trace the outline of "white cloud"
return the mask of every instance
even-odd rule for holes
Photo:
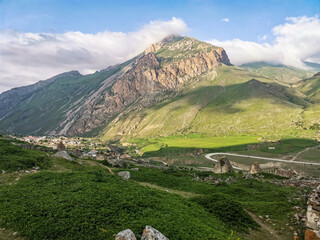
[[[79,70],[82,74],[90,73],[127,60],[135,56],[144,50],[149,45],[162,39],[171,34],[182,35],[188,30],[187,26],[183,20],[174,17],[168,21],[153,21],[134,32],[125,33],[121,32],[109,32],[107,31],[94,34],[86,34],[79,32],[69,32],[61,34],[43,33],[23,33],[11,30],[0,33],[0,92],[14,87],[31,84],[41,79],[46,79],[62,72],[73,70]]]
[[[221,19],[221,22],[230,22],[230,19],[228,18],[225,18]]]
[[[262,35],[264,36],[258,36],[258,40],[260,41],[264,41],[269,37],[266,35]]]
[[[307,60],[313,60],[320,64],[320,21],[318,16],[310,17],[303,16],[301,17],[291,17],[286,19],[286,23],[277,26],[272,29],[273,36],[276,38],[273,44],[263,43],[258,43],[250,41],[245,41],[238,39],[223,41],[215,40],[217,39],[207,41],[218,46],[224,47],[228,54],[232,63],[238,65],[245,63],[257,61],[262,61],[279,64],[283,64],[300,68],[307,68],[302,61]]]

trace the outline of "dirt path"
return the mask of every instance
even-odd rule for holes
[[[212,156],[219,155],[233,156],[240,157],[245,157],[254,159],[258,159],[271,161],[289,163],[298,164],[311,165],[315,165],[320,166],[320,163],[308,162],[298,161],[286,160],[282,159],[270,158],[257,156],[245,155],[241,154],[227,153],[220,152],[216,153],[210,153],[205,155],[205,158],[212,161],[217,162],[217,160],[213,158],[212,157]],[[235,169],[239,169],[242,170],[242,169],[234,167]]]
[[[262,221],[261,219],[254,214],[246,210],[245,210],[252,218],[261,228],[261,233],[258,233],[258,235],[264,239],[283,240],[283,238],[276,233],[274,229],[273,229]],[[151,188],[157,189],[163,191],[174,194],[177,194],[183,197],[188,198],[197,196],[201,196],[198,194],[193,193],[189,192],[186,192],[165,188],[157,185],[144,182],[136,182],[143,186],[147,186]],[[250,235],[255,238],[257,234],[258,231],[260,230],[256,231],[250,232]]]
[[[284,156],[285,157],[291,157],[293,158],[289,161],[295,161],[301,154],[310,150],[314,150],[318,151],[319,146],[318,145],[313,147],[309,147],[305,149],[304,149],[301,151],[297,153]]]
[[[89,160],[85,160],[85,164],[86,163],[92,166],[99,166],[106,169],[110,172],[110,174],[114,175],[114,173],[111,168],[107,166],[97,162]],[[83,161],[84,160],[80,161],[83,162]]]
[[[261,219],[254,214],[246,210],[245,210],[254,220],[261,228],[261,230],[267,234],[271,235],[269,236],[271,237],[267,239],[282,240],[283,238],[281,236],[277,235],[277,234],[274,229],[273,229],[269,226],[264,223]]]

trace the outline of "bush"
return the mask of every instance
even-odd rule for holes
[[[235,230],[244,232],[248,232],[248,228],[257,228],[258,226],[256,222],[250,217],[248,213],[244,211],[241,204],[232,200],[225,195],[221,194],[215,194],[213,195],[209,195],[196,197],[191,200],[196,202],[205,208],[211,213],[216,216],[222,221],[230,228]]]

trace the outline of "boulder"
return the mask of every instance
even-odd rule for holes
[[[96,156],[96,160],[98,160],[102,161],[106,159],[105,155],[103,154],[97,154]]]
[[[75,149],[74,149],[72,153],[75,157],[80,158],[82,154],[81,155],[81,151],[77,148]]]
[[[252,174],[249,172],[244,176],[245,179],[249,179],[253,178]]]
[[[308,240],[320,240],[320,236],[319,238],[316,233],[313,231],[309,229],[308,228],[305,232],[305,238],[303,239]]]
[[[255,174],[263,172],[261,168],[260,167],[258,162],[253,162],[251,166],[249,171],[251,174]]]
[[[66,149],[66,148],[62,141],[60,141],[60,142],[57,146],[58,151],[60,152],[61,151],[65,151]]]
[[[128,159],[126,160],[131,159],[131,156],[128,154],[124,154],[120,156],[120,159]]]
[[[134,234],[130,229],[125,229],[127,230],[124,230],[120,232],[116,235],[115,240],[136,240],[136,238]]]
[[[115,159],[107,159],[108,163],[113,167],[126,168],[130,166],[131,165],[123,160]]]
[[[118,172],[118,176],[119,176],[124,180],[128,181],[130,178],[130,172],[128,171],[120,171],[122,172]]]
[[[227,173],[234,172],[233,168],[229,160],[224,156],[220,158],[215,165],[214,169],[213,170],[214,173]]]
[[[166,237],[160,232],[154,228],[150,226],[147,225],[143,231],[141,238],[141,240],[170,240]]]
[[[73,158],[65,151],[60,151],[56,153],[52,156],[60,158],[64,158],[68,160],[73,160]]]

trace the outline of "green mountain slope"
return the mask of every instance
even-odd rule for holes
[[[164,136],[179,134],[187,134],[198,133],[216,136],[241,134],[262,135],[269,135],[285,134],[297,128],[296,124],[305,108],[310,105],[298,92],[260,75],[249,72],[237,67],[222,66],[217,69],[217,76],[215,72],[209,72],[198,78],[192,79],[187,87],[176,96],[146,109],[136,109],[124,113],[107,126],[103,139],[108,139],[117,137],[138,138]]]
[[[13,108],[8,111],[1,117],[0,126],[3,129],[9,132],[13,132],[23,134],[42,134],[55,133],[56,129],[59,129],[64,119],[67,112],[80,106],[89,95],[97,89],[102,82],[109,76],[113,74],[121,68],[121,66],[119,66],[108,70],[99,72],[93,74],[83,76],[79,74],[62,74],[33,91],[31,91],[16,102]],[[10,94],[15,96],[9,99],[15,99],[16,94],[11,91]],[[16,89],[24,93],[26,89]]]
[[[308,70],[298,69],[293,67],[289,67],[284,65],[273,65],[263,62],[253,62],[255,63],[250,63],[241,65],[240,67],[244,68],[249,71],[257,73],[270,78],[272,79],[276,79],[285,83],[294,83],[299,81],[300,80],[308,78],[312,76],[312,75],[316,72],[312,70]]]
[[[318,103],[320,103],[320,72],[309,78],[301,81],[296,84],[296,87],[307,96],[309,100]]]

